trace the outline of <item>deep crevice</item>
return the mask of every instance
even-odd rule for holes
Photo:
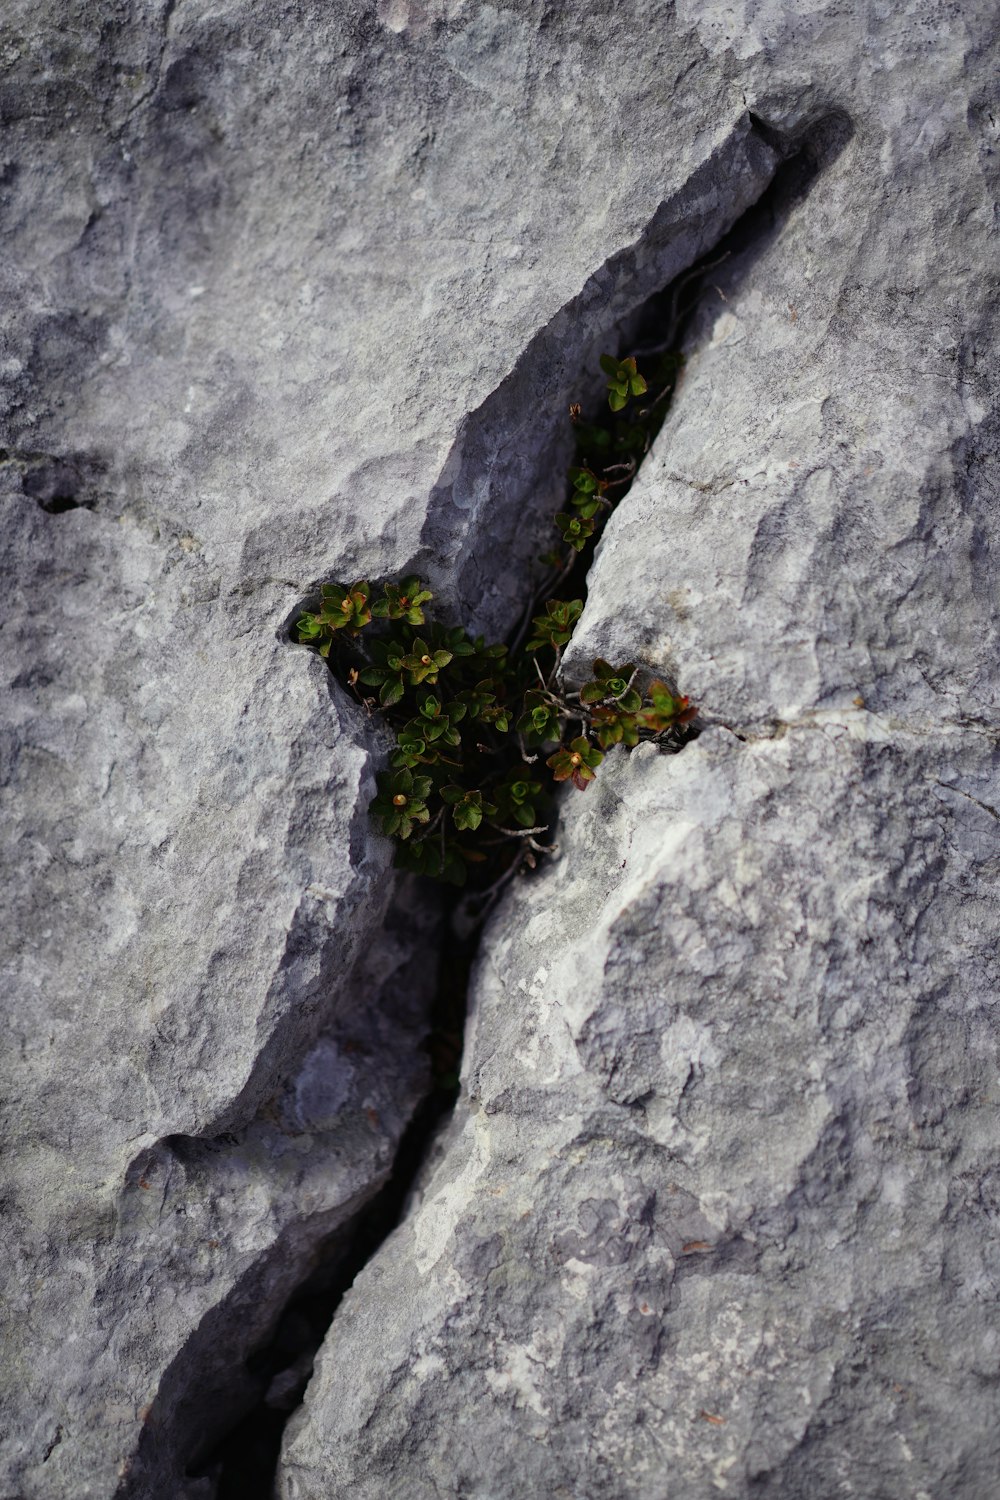
[[[344,1295],[362,1269],[403,1218],[409,1195],[437,1133],[452,1112],[458,1093],[457,1075],[460,1067],[469,976],[477,945],[473,936],[463,941],[453,938],[442,949],[426,1047],[431,1058],[432,1086],[402,1135],[389,1180],[360,1213],[348,1241],[338,1238],[333,1253],[290,1298],[267,1345],[254,1351],[247,1360],[247,1373],[261,1389],[260,1400],[217,1445],[188,1471],[193,1475],[216,1475],[218,1500],[270,1500],[284,1429],[290,1415],[301,1404],[312,1369],[312,1364]]]
[[[440,954],[437,995],[429,1036],[436,1084],[420,1106],[401,1139],[389,1181],[358,1215],[347,1243],[341,1236],[332,1255],[289,1300],[266,1347],[254,1351],[247,1361],[247,1370],[262,1392],[261,1399],[190,1472],[215,1478],[219,1500],[271,1500],[285,1423],[302,1400],[314,1356],[326,1336],[342,1298],[361,1271],[404,1216],[410,1194],[458,1095],[455,1080],[460,1062],[469,977],[476,950],[475,936],[460,937],[451,923]],[[719,240],[666,286],[659,288],[618,325],[622,354],[663,341],[664,323],[673,318],[671,345],[678,348],[707,288],[704,278],[723,257],[734,257],[762,249],[809,190],[821,170],[838,155],[852,133],[846,116],[831,113],[795,142],[751,114],[750,129],[779,159],[766,189]],[[586,597],[586,580],[569,575],[574,594]]]

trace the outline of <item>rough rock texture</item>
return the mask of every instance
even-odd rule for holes
[[[715,1497],[991,1500],[1000,1477],[997,879],[1000,872],[997,665],[996,161],[997,115],[986,94],[997,38],[994,8],[796,6],[679,6],[653,28],[662,57],[698,54],[689,78],[709,121],[749,103],[783,147],[805,122],[825,118],[760,215],[742,224],[691,331],[689,367],[670,419],[638,481],[606,530],[570,663],[637,654],[702,704],[705,732],[678,757],[614,751],[591,792],[566,803],[558,862],[511,893],[484,936],[459,1106],[402,1224],[346,1296],[285,1446],[281,1500],[516,1500],[535,1493],[584,1500],[698,1500]]]
[[[2,43],[0,478],[5,564],[0,812],[8,890],[0,933],[9,1040],[3,1058],[5,1355],[0,1367],[0,1491],[6,1499],[209,1496],[214,1479],[192,1475],[246,1397],[244,1363],[321,1247],[377,1188],[424,1081],[419,1044],[430,980],[402,982],[435,941],[434,911],[396,895],[365,815],[378,749],[372,729],[284,633],[289,614],[322,577],[389,576],[419,564],[454,615],[496,629],[519,609],[536,513],[553,509],[566,402],[616,322],[718,238],[768,183],[783,146],[753,125],[725,59],[692,30],[681,36],[654,5],[554,14],[541,7],[298,4],[25,0],[6,7]]]
[[[561,831],[565,858],[537,882],[522,886],[488,933],[469,1048],[464,1102],[412,1216],[358,1280],[335,1320],[287,1452],[282,1496],[638,1496],[963,1495],[988,1500],[997,1475],[996,1037],[988,1004],[996,950],[983,881],[997,869],[992,818],[957,788],[990,797],[976,753],[940,746],[929,766],[926,740],[861,717],[745,744],[716,728],[674,760],[615,752],[591,798],[574,802]]]

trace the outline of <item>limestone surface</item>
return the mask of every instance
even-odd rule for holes
[[[543,7],[194,0],[140,0],[118,6],[15,0],[4,12],[0,186],[0,504],[3,508],[2,915],[4,1356],[0,1364],[0,1493],[12,1500],[181,1500],[214,1492],[213,1447],[250,1398],[247,1363],[330,1238],[346,1235],[385,1175],[426,1079],[421,1043],[437,956],[437,906],[397,887],[365,813],[384,746],[368,719],[286,635],[290,616],[322,579],[424,573],[450,619],[500,631],[521,609],[540,516],[556,508],[568,401],[623,318],[718,238],[767,186],[781,152],[727,82],[729,62],[652,5],[553,13]]]
[[[688,76],[709,122],[752,110],[784,163],[759,210],[737,226],[688,331],[688,367],[666,427],[604,536],[566,671],[579,679],[596,653],[669,677],[701,706],[702,735],[678,756],[613,751],[590,791],[567,798],[559,829],[560,859],[510,893],[483,936],[459,1105],[402,1223],[345,1297],[284,1450],[281,1500],[515,1500],[535,1493],[579,1500],[991,1499],[999,1478],[997,930],[1000,800],[997,623],[996,111],[988,105],[997,16],[987,5],[947,16],[924,5],[763,4],[678,6],[639,32],[669,58],[696,48]],[[665,161],[684,148],[673,131],[659,142]],[[631,27],[639,7],[615,7],[617,24]]]
[[[988,894],[996,873],[996,783],[957,732],[935,744],[863,712],[749,742],[714,727],[676,758],[614,751],[593,790],[566,810],[560,863],[516,891],[485,937],[461,1106],[407,1221],[358,1279],[335,1319],[285,1452],[283,1498],[337,1497],[706,1496],[960,1495],[988,1500],[997,1477],[996,1144],[995,922]]]

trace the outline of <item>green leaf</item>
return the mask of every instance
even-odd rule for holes
[[[428,762],[436,760],[436,755],[433,751],[428,755],[426,746],[423,741],[409,741],[405,743],[400,743],[396,751],[392,753],[391,764],[395,767],[402,768],[415,766],[423,761]]]
[[[383,707],[391,707],[403,697],[404,691],[404,685],[399,677],[386,680],[379,694],[379,700]]]
[[[657,734],[667,729],[678,729],[687,725],[696,717],[697,710],[691,705],[687,697],[674,695],[666,684],[659,680],[654,680],[649,686],[649,695],[653,706],[644,709],[637,715],[640,726]]]
[[[591,519],[601,508],[601,500],[596,497],[582,497],[576,493],[572,498],[572,503],[584,519]]]
[[[478,789],[465,792],[458,800],[453,801],[453,820],[457,828],[462,831],[475,831],[482,822],[484,811],[482,793]]]
[[[609,393],[609,405],[612,411],[619,412],[625,407],[627,400],[626,396],[616,389],[612,389]]]
[[[569,470],[569,476],[576,490],[585,495],[593,494],[598,489],[599,485],[597,478],[588,468],[574,468]]]
[[[464,831],[473,831],[479,827],[482,821],[483,814],[481,809],[472,804],[464,802],[455,806],[453,817],[456,827]]]

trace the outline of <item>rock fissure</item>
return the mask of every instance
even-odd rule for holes
[[[8,880],[0,946],[10,1045],[0,1054],[4,1224],[0,1492],[26,1500],[199,1500],[266,1482],[289,1404],[277,1485],[283,1500],[506,1499],[574,1492],[595,1500],[814,1495],[992,1495],[997,1476],[996,1003],[997,409],[995,6],[968,0],[958,20],[917,0],[882,9],[840,3],[491,5],[410,0],[102,7],[32,0],[5,35],[0,220],[0,487],[4,540],[0,838]],[[444,615],[500,640],[512,629],[569,454],[564,412],[600,351],[632,344],[636,308],[713,248],[819,117],[822,190],[760,211],[761,235],[708,272],[669,429],[607,525],[572,648],[573,681],[598,656],[669,675],[704,709],[704,729],[678,758],[612,747],[594,784],[560,811],[561,856],[502,893],[470,977],[462,1088],[446,1128],[425,1139],[429,1016],[450,949],[441,909],[396,875],[367,815],[381,742],[316,659],[290,650],[281,624],[314,580],[420,573]],[[834,705],[851,725],[803,734],[804,718]],[[456,1039],[439,1026],[433,1072],[454,1070]],[[268,1422],[266,1453],[250,1453],[248,1428]]]
[[[455,1094],[452,1087],[435,1088],[420,1104],[404,1135],[387,1184],[360,1214],[337,1248],[331,1263],[314,1271],[303,1289],[293,1294],[271,1346],[258,1351],[252,1361],[270,1376],[263,1400],[203,1461],[199,1472],[219,1474],[219,1497],[268,1498],[285,1424],[305,1393],[314,1355],[334,1325],[336,1311],[351,1284],[403,1218],[410,1193],[427,1169],[427,1162],[452,1110]],[[677,347],[702,294],[704,277],[735,249],[743,250],[774,227],[775,216],[808,189],[818,169],[818,160],[832,136],[842,141],[843,127],[838,116],[832,128],[829,119],[793,144],[784,143],[756,200],[716,244],[702,249],[693,267],[684,267],[664,289],[658,289],[624,319],[624,349],[663,346],[665,318],[669,326],[666,343]],[[449,982],[438,986],[438,1024],[432,1031],[432,1046],[443,1047],[449,1074],[460,1066],[469,977],[476,959],[475,929],[450,925],[443,943],[439,971]],[[586,576],[570,574],[559,591],[586,596]],[[298,1322],[298,1346],[287,1329]],[[312,1309],[308,1318],[298,1314],[306,1304]],[[472,555],[476,553],[474,533],[471,539]]]

